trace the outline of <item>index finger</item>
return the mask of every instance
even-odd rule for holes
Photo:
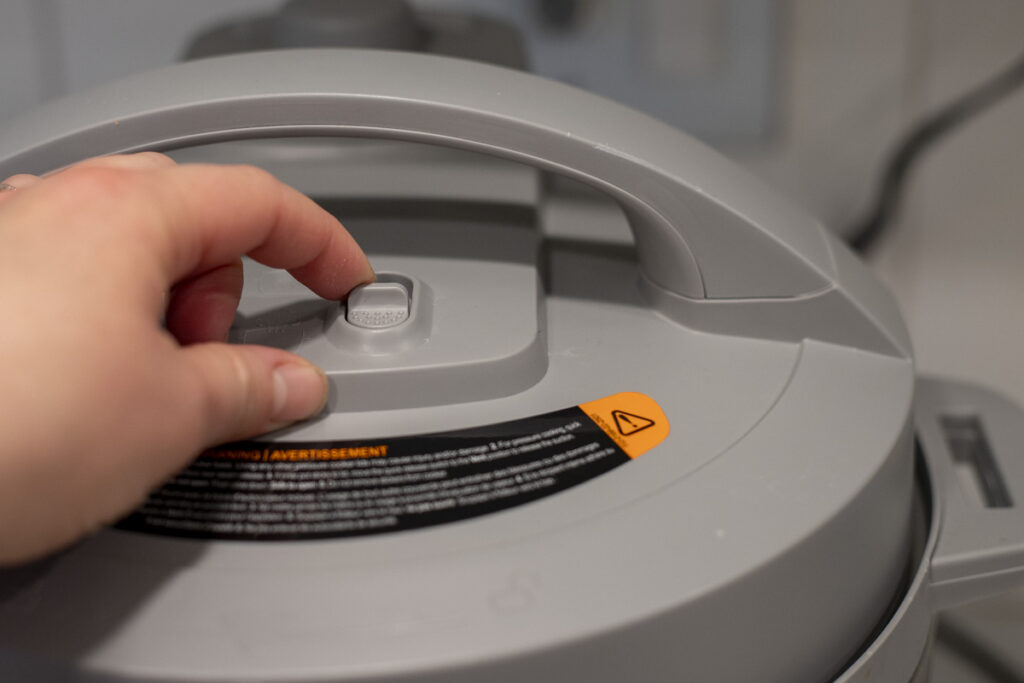
[[[140,239],[147,240],[169,285],[233,262],[243,254],[272,267],[285,269],[315,292],[328,299],[341,299],[353,286],[374,280],[373,270],[363,252],[337,219],[300,192],[284,184],[265,171],[249,166],[184,165],[145,170],[128,170],[107,167],[71,168],[46,182],[85,187],[62,195],[63,200],[74,202],[76,215],[94,212],[109,222],[112,198],[116,201],[118,220],[129,223]]]
[[[201,165],[187,165],[156,172],[170,206],[167,215],[172,217],[172,240],[174,258],[168,265],[171,276],[177,280],[230,263],[243,253],[268,266],[286,269],[301,282],[326,299],[340,299],[353,287],[374,278],[373,270],[363,252],[337,219],[306,196],[279,181],[263,170],[246,166],[224,167]]]

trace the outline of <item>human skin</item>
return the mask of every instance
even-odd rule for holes
[[[208,446],[269,431],[318,413],[326,402],[327,382],[321,370],[284,350],[225,343],[242,287],[241,255],[287,271],[326,299],[342,299],[352,287],[375,277],[366,257],[338,221],[306,197],[258,169],[244,166],[178,165],[162,154],[145,153],[90,160],[44,178],[18,174],[3,181],[17,189],[0,191],[0,362],[0,564],[16,564],[50,553],[121,517],[143,501],[147,494]]]

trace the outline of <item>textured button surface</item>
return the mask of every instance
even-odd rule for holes
[[[346,318],[350,324],[363,328],[378,329],[397,326],[409,318],[409,295],[406,287],[397,282],[375,282],[355,288],[349,295]]]

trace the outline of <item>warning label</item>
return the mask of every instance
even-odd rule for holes
[[[618,432],[624,436],[630,436],[644,429],[654,426],[655,422],[651,419],[636,415],[624,411],[616,410],[612,413]]]
[[[246,540],[279,540],[353,536],[419,528],[471,518],[527,503],[576,486],[625,463],[659,444],[668,434],[668,421],[656,403],[643,394],[625,393],[558,411],[498,424],[464,430],[373,441],[234,443],[209,450],[147,499],[141,507],[116,525],[119,529],[176,536]]]

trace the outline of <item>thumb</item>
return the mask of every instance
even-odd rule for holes
[[[197,381],[201,411],[197,432],[203,441],[201,447],[254,436],[312,416],[321,411],[327,400],[328,383],[325,374],[317,367],[297,355],[275,348],[219,343],[202,343],[180,349],[185,361]]]

